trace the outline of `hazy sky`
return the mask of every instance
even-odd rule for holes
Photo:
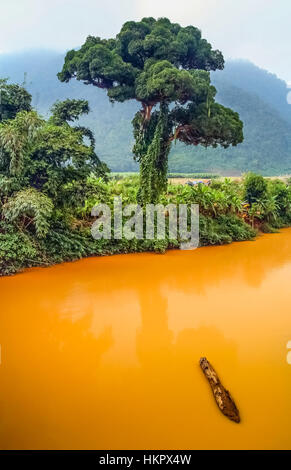
[[[63,50],[69,49],[82,44],[88,34],[106,37],[115,36],[123,23],[129,19],[137,20],[145,16],[167,16],[173,21],[186,25],[191,24],[200,28],[204,36],[217,48],[221,50],[226,58],[245,58],[274,73],[287,81],[291,81],[291,0],[118,0],[109,1],[92,0],[0,0],[0,52],[10,52],[30,48],[38,48],[42,47]]]

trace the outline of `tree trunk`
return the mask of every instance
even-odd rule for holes
[[[143,111],[144,121],[149,121],[151,117],[151,113],[152,111],[153,105],[145,104],[147,103],[142,103]]]
[[[224,415],[234,422],[239,423],[240,421],[240,415],[235,403],[230,394],[222,385],[218,376],[216,372],[205,357],[200,359],[200,366],[202,370],[210,384],[214,397],[219,408]]]
[[[146,137],[146,129],[142,129],[143,149],[143,153],[140,157],[140,186],[138,194],[138,202],[143,205],[150,203],[156,204],[158,201],[161,194],[166,191],[167,185],[168,156],[171,144],[169,140],[169,129],[168,116],[169,112],[167,103],[161,103],[158,119],[152,117],[154,122],[149,121],[148,125],[150,129]],[[147,106],[147,110],[146,113],[150,112],[152,106]]]

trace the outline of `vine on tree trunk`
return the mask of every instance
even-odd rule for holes
[[[134,126],[134,134],[136,141],[133,151],[136,159],[140,164],[140,186],[138,196],[138,202],[143,205],[147,203],[156,203],[159,199],[160,195],[167,189],[167,182],[168,158],[171,144],[169,138],[171,128],[168,117],[169,111],[167,103],[161,103],[159,112],[154,112],[151,116],[150,120],[145,124],[142,114],[138,112],[133,122]]]

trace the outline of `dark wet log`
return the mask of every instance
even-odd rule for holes
[[[239,423],[240,421],[240,415],[235,403],[230,394],[222,385],[218,376],[216,372],[212,366],[207,359],[204,357],[200,359],[200,366],[210,384],[214,397],[219,408],[224,415],[234,422]]]

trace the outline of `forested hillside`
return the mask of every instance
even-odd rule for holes
[[[238,146],[225,149],[220,148],[212,149],[197,148],[195,149],[182,147],[179,143],[172,151],[171,169],[178,171],[190,171],[213,170],[217,172],[221,170],[230,170],[230,174],[237,170],[243,172],[250,170],[266,174],[291,173],[291,126],[277,111],[265,102],[257,94],[249,93],[222,80],[217,83],[215,79],[213,81],[218,90],[217,101],[239,112],[241,118],[244,123],[244,142]]]
[[[170,158],[170,171],[179,172],[210,171],[236,173],[252,170],[266,174],[274,174],[291,172],[291,111],[286,99],[287,93],[286,84],[275,76],[246,61],[235,61],[226,63],[225,70],[212,73],[212,80],[218,91],[217,101],[237,111],[244,123],[245,140],[243,144],[227,149],[208,149],[188,147],[180,143],[173,147]],[[75,81],[65,84],[59,82],[55,74],[61,70],[63,62],[63,54],[47,51],[34,51],[8,55],[0,55],[0,78],[9,77],[11,82],[25,83],[26,87],[33,97],[33,104],[42,115],[48,116],[50,108],[55,101],[70,98],[83,98],[88,100],[91,108],[91,113],[82,119],[82,123],[91,128],[96,135],[96,150],[100,158],[107,163],[113,171],[131,171],[138,168],[133,161],[131,150],[133,142],[131,121],[137,109],[136,103],[110,104],[106,95],[102,90],[84,85]]]

